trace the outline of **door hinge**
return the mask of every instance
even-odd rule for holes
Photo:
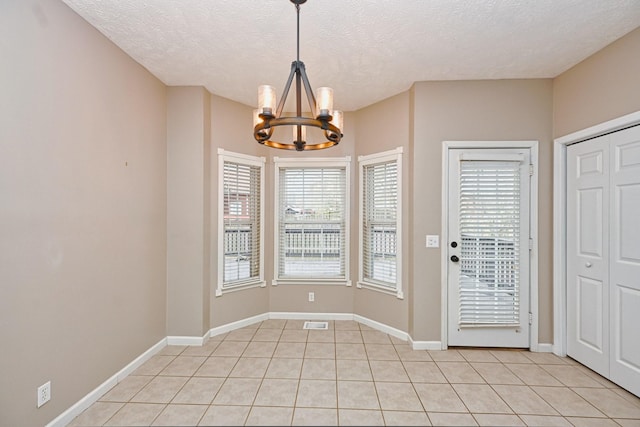
[[[529,250],[532,250],[533,248],[533,239],[531,238],[529,238]]]
[[[534,166],[535,165],[531,164],[529,166],[529,175],[532,176],[533,176],[534,172]]]
[[[532,325],[533,321],[533,314],[531,313],[529,313],[529,325]]]

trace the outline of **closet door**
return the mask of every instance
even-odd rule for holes
[[[610,135],[611,171],[611,262],[610,266],[611,302],[611,380],[640,396],[640,125]]]
[[[604,376],[609,376],[609,221],[609,153],[607,136],[598,138],[570,146],[567,150],[567,351],[568,355]]]
[[[640,395],[640,305],[640,125],[570,146],[567,153],[567,353],[576,360],[634,393]]]

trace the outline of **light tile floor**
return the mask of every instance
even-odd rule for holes
[[[640,399],[572,360],[545,353],[509,350],[453,349],[446,351],[415,351],[405,342],[353,321],[330,321],[328,331],[302,330],[303,321],[269,320],[212,338],[202,347],[168,346],[108,392],[72,422],[72,426],[293,425],[386,425],[595,426],[640,426]]]

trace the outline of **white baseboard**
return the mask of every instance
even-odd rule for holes
[[[296,312],[268,312],[269,319],[276,319],[299,320],[354,320],[354,315],[350,313],[318,313]]]
[[[550,343],[538,343],[537,350],[535,351],[540,352],[544,352],[553,353],[554,347],[554,345]]]
[[[567,355],[566,351],[566,347],[565,347],[558,345],[553,344],[552,347],[552,353],[560,357],[566,357]]]
[[[211,337],[222,334],[254,324],[269,319],[269,313],[264,313],[259,315],[258,315],[223,325],[210,329],[208,333],[209,337]]]
[[[70,423],[73,419],[79,415],[112,388],[157,353],[167,346],[167,338],[164,338],[158,342],[119,371],[97,387],[45,426],[48,427],[63,427]]]
[[[443,350],[441,341],[415,341],[409,336],[409,342],[413,350]]]
[[[405,341],[409,341],[409,335],[408,333],[376,321],[370,319],[359,315],[353,315],[353,320],[357,321],[366,325],[372,328],[380,331],[400,339]]]
[[[207,332],[203,337],[191,336],[167,336],[167,345],[192,346],[202,346],[210,336],[210,332]]]
[[[370,327],[405,341],[409,339],[408,333],[384,324],[359,315],[350,313],[319,313],[297,312],[269,312],[269,319],[306,320],[336,320],[340,321],[351,320],[357,321]]]

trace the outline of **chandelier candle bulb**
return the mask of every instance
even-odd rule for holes
[[[339,110],[334,110],[332,115],[332,119],[330,123],[332,124],[339,129],[342,129],[343,125],[343,112]]]
[[[276,96],[275,87],[268,85],[261,85],[258,89],[258,107],[261,113],[267,115],[273,115],[275,111],[276,107]]]
[[[333,108],[333,89],[329,87],[321,87],[316,90],[316,106],[318,117],[325,117],[330,115]]]
[[[306,141],[306,127],[304,126],[293,126],[293,139],[294,141],[298,141],[298,128],[302,129],[301,130],[301,136],[299,140],[300,141]]]
[[[253,125],[254,127],[259,124],[263,122],[263,119],[258,115],[262,112],[261,111],[260,109],[254,109],[253,112]]]
[[[263,123],[264,123],[264,119],[259,115],[262,113],[262,109],[254,109],[253,112],[253,124],[254,128],[259,125]],[[257,132],[260,137],[267,138],[269,137],[269,131],[265,129],[262,129]]]

